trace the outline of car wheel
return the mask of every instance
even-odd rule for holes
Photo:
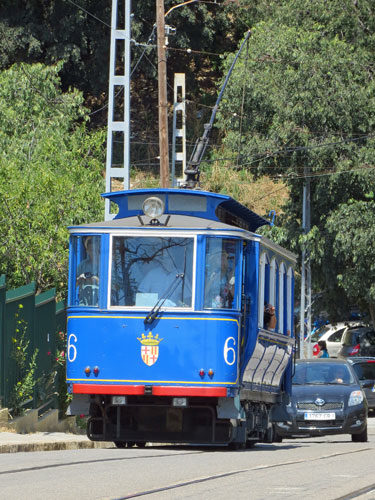
[[[273,428],[273,442],[277,443],[281,443],[283,439],[281,435],[277,432],[275,425]]]
[[[361,433],[357,434],[352,434],[352,442],[367,442],[368,440],[367,425],[366,427]]]

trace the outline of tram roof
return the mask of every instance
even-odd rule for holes
[[[242,230],[242,228],[237,229],[231,225],[216,221],[199,217],[194,217],[182,215],[169,215],[164,214],[160,219],[160,225],[150,225],[151,218],[147,216],[120,218],[116,218],[112,220],[101,222],[97,222],[85,224],[78,226],[71,227],[71,229],[83,228],[90,229],[111,229],[142,228],[142,221],[145,227],[163,228],[170,229],[186,229],[236,231]]]
[[[255,213],[229,196],[204,191],[180,189],[141,189],[139,190],[130,190],[107,193],[102,194],[103,197],[108,199],[117,204],[119,208],[118,214],[114,217],[114,221],[120,219],[131,217],[135,217],[144,215],[143,208],[143,203],[148,197],[155,196],[161,198],[165,205],[165,214],[172,215],[179,215],[192,217],[206,219],[242,228],[248,231],[254,232],[260,227],[264,225],[270,224],[270,222]]]

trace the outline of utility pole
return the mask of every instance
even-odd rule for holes
[[[156,7],[157,33],[157,37],[158,73],[158,87],[159,109],[159,144],[160,166],[160,173],[161,187],[165,188],[169,187],[169,165],[168,142],[168,119],[167,96],[167,68],[166,59],[165,36],[165,25],[164,0],[156,0]]]
[[[305,243],[302,252],[301,288],[300,319],[300,357],[301,359],[305,358],[305,345],[304,336],[306,323],[306,330],[308,345],[307,357],[310,358],[312,354],[311,351],[311,278],[310,252],[306,249]],[[303,202],[303,231],[306,235],[310,230],[311,226],[310,205],[311,207],[310,190],[310,185],[309,168],[305,166],[304,171]]]

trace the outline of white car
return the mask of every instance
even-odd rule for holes
[[[341,322],[333,324],[328,324],[321,327],[312,335],[311,340],[313,346],[315,346],[318,340],[322,340],[326,342],[328,352],[330,357],[336,358],[338,353],[342,346],[342,340],[343,334],[347,326],[358,326],[362,324],[360,322],[350,321],[345,322]]]

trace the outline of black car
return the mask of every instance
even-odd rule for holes
[[[297,360],[295,366],[295,371],[292,381],[292,395],[290,404],[287,408],[289,420],[282,423],[276,423],[274,427],[274,441],[281,441],[283,437],[305,437],[338,434],[351,434],[353,442],[367,442],[367,420],[368,406],[366,398],[352,366],[345,360],[326,358],[319,359]]]
[[[344,332],[341,342],[342,346],[337,355],[338,358],[346,358],[356,356],[375,356],[375,331],[372,327],[366,326],[360,326],[358,327],[348,327]]]
[[[375,411],[375,357],[354,357],[352,358],[348,358],[347,360],[352,366],[360,382],[360,384],[366,396],[368,404],[369,410]]]

